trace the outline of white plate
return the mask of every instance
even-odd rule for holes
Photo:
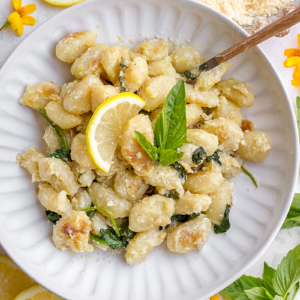
[[[246,37],[246,33],[232,21],[210,8],[195,1],[171,0],[104,0],[84,2],[62,12],[43,24],[24,40],[6,62],[0,74],[0,234],[1,244],[18,265],[35,280],[50,290],[64,298],[77,300],[112,299],[125,300],[129,299],[150,300],[183,300],[204,299],[226,286],[238,277],[263,254],[277,233],[287,213],[293,195],[298,164],[298,141],[295,117],[287,95],[272,65],[257,47],[232,60],[233,66],[226,78],[233,75],[242,80],[248,80],[257,97],[252,108],[242,109],[244,115],[254,122],[257,129],[267,132],[271,140],[272,150],[267,159],[261,164],[246,163],[249,170],[258,178],[259,188],[255,188],[249,178],[242,174],[234,179],[234,201],[230,217],[232,226],[227,234],[212,234],[202,253],[195,252],[184,255],[175,254],[167,251],[165,246],[157,247],[145,261],[133,266],[126,265],[122,256],[98,251],[91,254],[77,254],[56,249],[51,241],[52,227],[47,220],[43,208],[39,205],[35,192],[36,186],[31,183],[29,174],[15,163],[16,154],[34,145],[41,150],[46,149],[42,137],[46,124],[38,114],[30,108],[19,105],[18,101],[28,84],[46,80],[61,84],[71,80],[70,66],[57,60],[54,53],[55,44],[68,33],[85,30],[92,30],[99,33],[98,41],[113,45],[117,43],[118,36],[122,36],[128,45],[131,39],[138,43],[148,37],[161,37],[167,39],[172,35],[174,41],[195,45],[208,59]]]

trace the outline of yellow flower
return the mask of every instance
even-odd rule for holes
[[[32,13],[36,10],[36,8],[35,4],[29,4],[22,7],[22,0],[13,0],[13,5],[15,9],[15,12],[11,13],[6,22],[0,29],[1,30],[8,24],[10,23],[13,30],[17,30],[17,33],[19,36],[23,34],[23,24],[32,26],[35,25],[36,21],[37,20],[33,17],[28,15]]]
[[[299,87],[300,85],[300,49],[296,48],[285,49],[284,55],[288,57],[286,61],[284,62],[284,66],[288,68],[291,67],[295,67],[293,74],[293,79],[291,82],[292,85],[295,86]],[[300,34],[297,35],[298,42],[299,48],[300,46]]]

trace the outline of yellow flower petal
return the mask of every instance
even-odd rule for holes
[[[296,65],[296,66],[293,73],[293,78],[296,79],[300,79],[300,64]]]
[[[17,10],[22,8],[22,0],[13,0],[13,5],[16,11],[17,11]]]
[[[284,63],[284,66],[288,68],[288,67],[292,67],[295,66],[300,63],[300,57],[296,56],[291,56],[293,57],[289,57]]]
[[[292,85],[296,87],[299,87],[300,85],[300,79],[293,79],[291,82]]]
[[[36,10],[36,5],[34,4],[29,4],[25,6],[20,9],[18,9],[18,13],[19,13],[21,17],[28,15],[32,13]]]
[[[291,48],[289,49],[285,49],[284,54],[284,55],[288,57],[295,56],[297,55],[297,50],[299,49]]]
[[[11,24],[11,26],[13,30],[17,30],[17,33],[19,36],[23,34],[23,24],[20,16],[17,12],[13,12],[8,18],[8,20]]]
[[[26,15],[27,16],[22,16],[21,19],[23,23],[23,24],[32,26],[35,25],[36,21],[36,19],[34,17]]]

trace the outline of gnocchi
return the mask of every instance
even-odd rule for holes
[[[253,122],[242,119],[241,107],[248,107],[254,104],[255,96],[248,83],[231,77],[228,81],[222,78],[232,65],[226,62],[209,71],[203,72],[193,81],[183,77],[185,71],[190,71],[205,61],[204,56],[193,47],[182,45],[171,51],[168,42],[159,38],[147,39],[133,49],[118,45],[108,45],[96,42],[97,36],[93,31],[83,31],[67,35],[56,46],[57,58],[70,64],[71,74],[77,79],[59,86],[51,82],[41,82],[27,87],[19,104],[39,110],[50,124],[45,128],[44,139],[48,150],[41,154],[34,146],[17,155],[17,162],[29,172],[33,182],[38,182],[37,198],[45,209],[49,221],[53,222],[53,242],[57,248],[63,250],[70,249],[75,252],[93,252],[95,246],[102,251],[124,249],[126,262],[132,266],[146,258],[152,250],[166,239],[170,252],[183,253],[202,249],[207,241],[213,224],[219,226],[222,222],[227,205],[232,206],[233,185],[227,179],[237,176],[243,169],[243,159],[258,162],[265,160],[271,150],[271,142],[266,132],[255,131]],[[90,137],[93,125],[100,115],[94,149]],[[172,98],[180,99],[181,115],[175,105],[171,113]],[[185,88],[185,97],[181,89],[176,97],[173,87],[180,81],[177,87]],[[96,151],[109,166],[105,169],[95,155]],[[106,120],[107,115],[115,117],[115,122]],[[145,136],[137,140],[136,131]],[[121,103],[116,110],[110,104]],[[179,120],[184,119],[184,107],[186,115],[186,124]],[[164,105],[167,97],[172,89],[168,102]],[[176,126],[182,131],[176,135]],[[172,142],[166,142],[172,135]],[[159,115],[160,123],[155,124]]]

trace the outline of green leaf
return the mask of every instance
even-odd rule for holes
[[[203,147],[201,146],[200,148],[196,149],[193,153],[192,158],[193,164],[198,165],[203,162],[206,157],[207,157],[207,153]]]
[[[219,164],[220,165],[221,165],[220,158],[218,154],[220,151],[221,150],[216,150],[213,154],[205,159],[206,162],[211,162],[209,161],[213,160]]]
[[[114,250],[116,250],[122,248],[126,248],[126,246],[123,241],[123,240],[118,237],[115,233],[114,229],[110,227],[106,228],[108,229],[101,229],[100,232],[103,238],[107,241],[107,245]]]
[[[254,300],[272,300],[273,298],[273,296],[263,287],[254,287],[254,288],[246,290],[244,290],[244,292],[249,299]]]
[[[243,300],[250,300],[244,292],[244,290],[248,290],[253,288],[256,287],[263,287],[264,283],[262,279],[244,275],[241,277],[226,288],[221,291],[222,294],[226,296],[229,300],[236,300],[234,299]]]
[[[269,266],[268,265],[265,261],[264,264],[263,278],[265,287],[268,291],[269,292],[274,296],[276,294],[274,290],[272,280],[275,274],[276,270]]]
[[[54,224],[58,223],[57,222],[61,217],[61,215],[60,215],[55,212],[49,211],[51,210],[46,210],[45,213],[49,221],[53,223]]]
[[[294,196],[293,201],[291,205],[290,209],[284,222],[281,228],[282,229],[289,229],[298,226],[300,226],[300,194],[297,194],[297,192]]]
[[[155,146],[161,149],[170,149],[174,150],[182,146],[187,137],[186,116],[185,86],[183,80],[180,80],[170,91],[164,103],[162,111],[158,116],[155,125],[154,136]]]
[[[185,222],[187,221],[189,217],[188,215],[184,215],[174,214],[173,216],[172,214],[171,221],[171,222],[176,221],[181,222]]]
[[[194,219],[198,217],[200,214],[201,213],[193,213],[189,215],[190,217],[190,218]]]
[[[230,223],[229,219],[230,207],[231,209],[230,205],[227,204],[225,210],[223,219],[220,225],[221,226],[215,225],[214,227],[214,231],[216,234],[221,233],[227,232],[230,228]]]
[[[147,153],[151,159],[156,161],[159,160],[160,154],[159,156],[160,152],[159,149],[158,149],[149,142],[144,135],[137,131],[135,131],[135,135],[137,140],[142,147]]]
[[[274,300],[284,300],[281,296],[275,295],[273,299]]]
[[[175,200],[179,200],[180,198],[180,196],[178,192],[174,189],[167,191],[165,195],[166,197],[171,198]]]
[[[179,178],[184,180],[185,182],[187,179],[187,172],[185,170],[179,163],[176,162],[171,165],[176,169],[176,170],[179,174]]]
[[[258,187],[257,183],[253,175],[242,165],[241,168],[244,173],[248,176],[249,176],[252,181],[256,187]]]
[[[59,138],[61,146],[61,148],[54,151],[55,152],[50,152],[49,157],[54,157],[60,159],[64,161],[70,161],[70,153],[68,141],[63,131],[59,126],[55,125],[53,121],[48,117],[46,112],[45,109],[38,109],[38,111],[44,118],[48,123],[50,126],[56,133]]]
[[[183,157],[184,153],[185,152],[178,152],[174,150],[168,149],[162,149],[164,150],[160,150],[160,156],[159,161],[162,166],[166,166],[175,163],[179,158]]]
[[[276,293],[286,299],[286,295],[291,292],[296,283],[300,282],[300,244],[293,249],[289,251],[287,255],[283,258],[276,271],[273,280],[272,279],[274,289]]]
[[[129,219],[130,218],[126,217],[122,219],[122,222],[119,227],[119,231],[121,236],[121,238],[126,248],[128,244],[131,239],[135,236],[136,232],[133,231],[129,229]]]

